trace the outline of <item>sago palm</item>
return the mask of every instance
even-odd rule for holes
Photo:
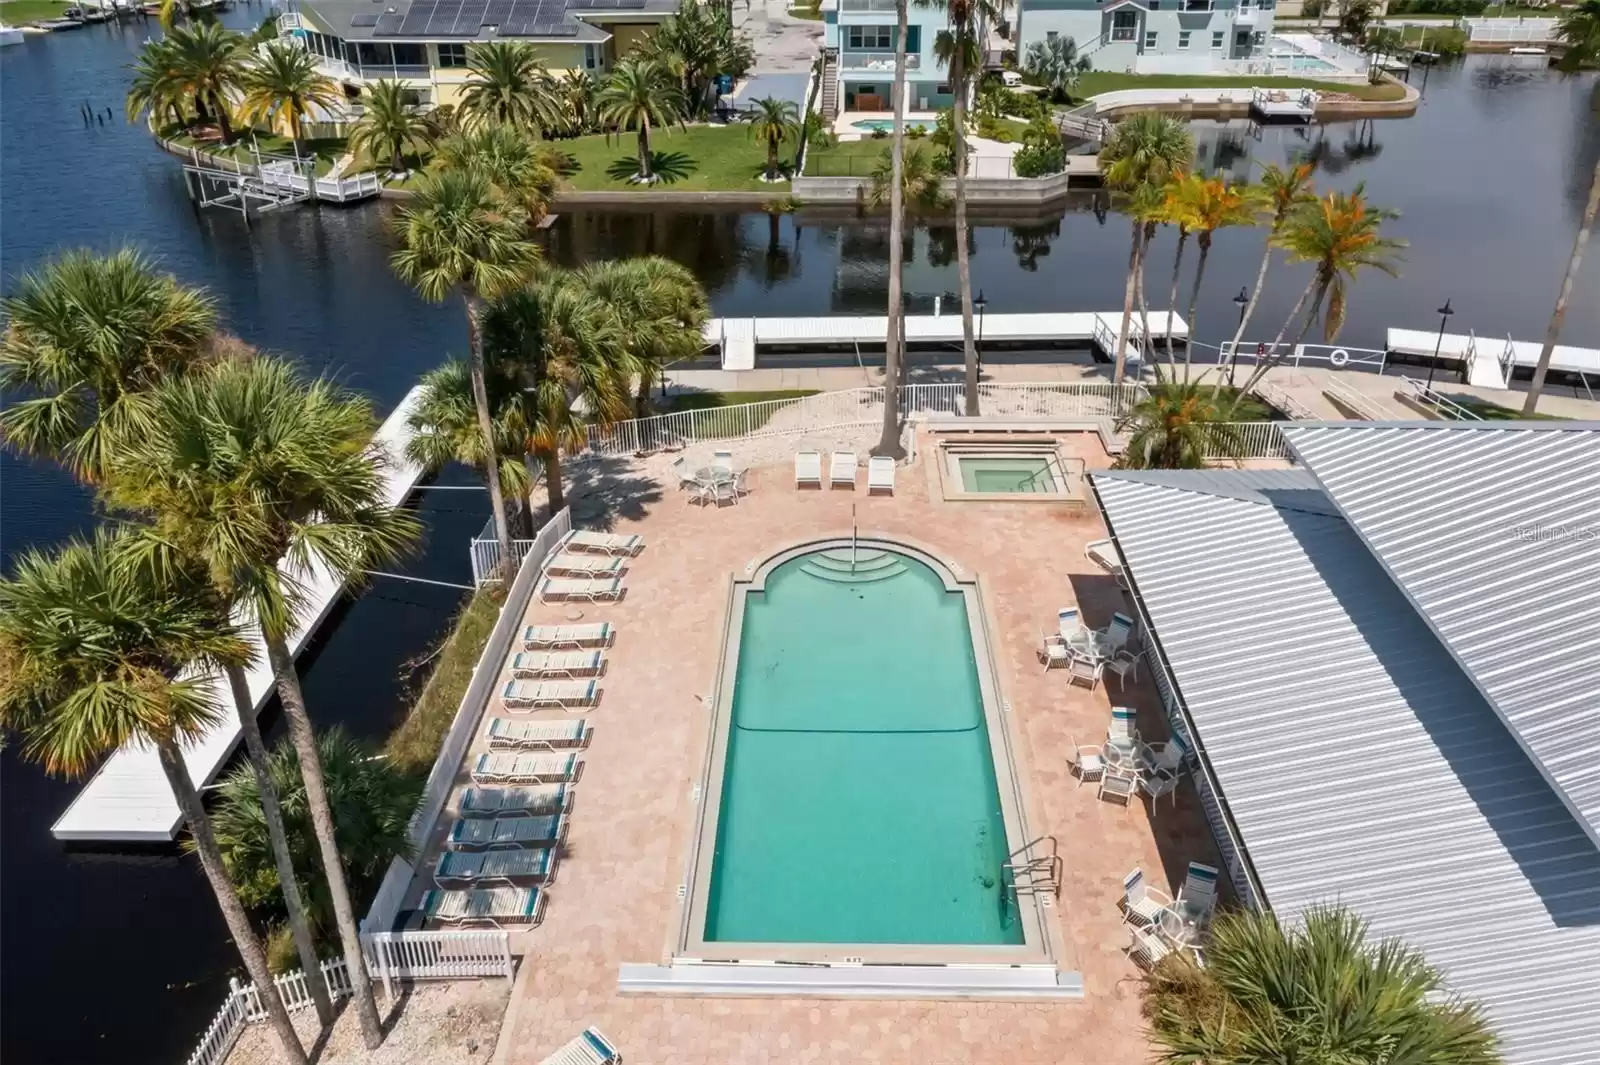
[[[303,124],[314,107],[326,111],[341,103],[344,97],[337,84],[319,71],[314,55],[304,48],[284,42],[267,44],[256,59],[246,70],[242,79],[243,94],[240,103],[240,117],[246,122],[263,124],[272,131],[288,136],[298,149],[302,138]]]
[[[17,282],[14,294],[0,302],[7,324],[0,346],[0,391],[17,398],[0,415],[0,439],[18,452],[55,459],[80,480],[94,484],[103,478],[113,437],[120,431],[137,433],[143,422],[141,395],[170,376],[183,374],[207,361],[216,320],[214,303],[206,293],[182,285],[132,248],[103,256],[87,251],[71,251]]]
[[[363,100],[364,111],[350,134],[349,145],[352,151],[363,152],[375,162],[385,156],[389,157],[391,174],[405,171],[404,153],[407,148],[419,151],[431,144],[434,138],[434,127],[411,101],[415,93],[396,80],[381,79],[368,88]]]
[[[1107,137],[1097,160],[1106,184],[1119,196],[1130,197],[1141,187],[1159,188],[1190,168],[1194,155],[1193,139],[1185,122],[1154,112],[1143,112],[1117,123]],[[1120,384],[1124,376],[1127,345],[1137,286],[1142,274],[1145,249],[1143,227],[1136,223],[1132,228],[1128,276],[1125,288],[1124,308],[1115,351],[1114,381]]]
[[[1262,190],[1245,183],[1230,183],[1220,178],[1202,178],[1182,182],[1173,204],[1175,220],[1195,236],[1198,257],[1187,310],[1187,325],[1190,341],[1186,346],[1185,367],[1189,365],[1193,352],[1199,296],[1215,233],[1222,228],[1255,225],[1261,213],[1263,202]]]
[[[634,362],[631,370],[637,376],[636,412],[639,417],[647,415],[648,390],[667,365],[698,356],[704,350],[704,326],[710,314],[706,294],[693,272],[680,264],[658,255],[622,260],[593,262],[579,270],[578,281],[596,300],[614,311],[621,340]]]
[[[658,180],[653,172],[650,151],[650,133],[653,128],[683,122],[687,105],[682,88],[670,69],[659,60],[628,58],[619,61],[600,89],[595,99],[596,117],[602,122],[620,131],[634,130],[636,134],[638,169],[631,181],[646,184]]]
[[[899,187],[905,205],[915,205],[926,210],[938,210],[944,206],[943,175],[937,165],[934,151],[924,143],[911,144],[904,152],[901,162],[901,179]],[[870,176],[868,201],[872,206],[881,207],[891,202],[894,165],[891,149],[886,148],[875,161]]]
[[[1269,912],[1238,912],[1221,915],[1214,925],[1203,970],[1174,958],[1146,977],[1144,1010],[1162,1065],[1259,1065],[1263,1063],[1407,1063],[1411,1065],[1501,1065],[1499,1043],[1481,1008],[1449,991],[1442,975],[1417,950],[1396,939],[1372,940],[1365,922],[1351,911],[1332,907],[1309,909],[1295,925],[1285,924]]]
[[[171,60],[175,82],[193,99],[197,116],[203,122],[215,116],[223,144],[231,143],[233,136],[231,116],[232,98],[243,86],[249,54],[247,41],[243,36],[212,21],[198,21],[172,29],[168,37],[173,49]]]
[[[1277,237],[1293,212],[1314,198],[1312,181],[1313,169],[1309,164],[1297,164],[1286,169],[1270,163],[1264,169],[1258,185],[1264,209],[1270,214],[1270,228],[1255,282],[1229,347],[1227,383],[1232,384],[1238,346],[1258,304],[1266,279]],[[1219,377],[1216,387],[1220,389],[1222,382]]]
[[[509,208],[486,177],[471,170],[447,169],[423,177],[415,189],[411,203],[399,212],[398,223],[401,247],[390,259],[397,275],[429,302],[442,302],[455,290],[461,291],[467,315],[469,363],[478,421],[485,443],[485,468],[497,468],[493,421],[485,379],[482,326],[485,303],[515,290],[523,283],[538,258],[538,248],[527,240],[522,212]],[[505,502],[497,477],[488,480],[502,567],[510,567],[513,555]]]
[[[468,124],[500,123],[514,125],[535,134],[559,124],[561,109],[554,79],[531,45],[517,41],[493,41],[470,48],[468,74],[459,107]]]
[[[1244,448],[1239,430],[1230,422],[1231,412],[1225,410],[1210,390],[1202,386],[1202,379],[1190,380],[1159,380],[1117,420],[1117,432],[1127,434],[1127,443],[1117,465],[1132,469],[1195,469],[1204,467],[1210,457],[1238,459]]]
[[[406,445],[406,458],[436,472],[451,462],[461,462],[488,475],[484,437],[477,419],[470,368],[465,360],[452,360],[422,376],[422,392],[407,421],[413,432]],[[512,416],[518,390],[517,383],[496,360],[494,350],[486,351],[486,382],[495,430],[495,453],[501,492],[525,499],[535,479],[527,468],[525,443]]]
[[[473,128],[439,142],[433,159],[439,168],[469,171],[484,177],[505,200],[520,210],[528,227],[533,230],[545,216],[559,186],[562,157],[559,151],[536,140],[532,134],[511,125],[497,124]]]
[[[323,379],[307,383],[285,362],[263,357],[252,361],[224,363],[166,384],[151,395],[151,430],[120,442],[106,495],[113,507],[146,516],[158,538],[182,556],[201,560],[217,593],[243,606],[260,630],[303,776],[329,892],[365,1042],[375,1048],[382,1038],[312,728],[289,642],[307,618],[309,583],[319,569],[341,583],[360,583],[369,570],[391,563],[412,547],[421,530],[413,514],[386,504],[383,469],[389,458],[369,446],[375,423],[369,404]]]
[[[754,101],[750,111],[749,135],[764,145],[767,153],[767,160],[764,175],[766,181],[775,182],[781,179],[779,167],[779,155],[784,141],[797,136],[800,128],[798,107],[794,102],[768,97]]]
[[[10,577],[0,581],[0,726],[22,738],[22,754],[55,774],[79,777],[92,772],[106,756],[129,742],[153,748],[189,831],[204,874],[251,979],[255,982],[285,1062],[305,1065],[306,1056],[269,973],[265,953],[226,870],[208,815],[184,760],[183,745],[205,734],[221,717],[204,667],[211,662],[246,663],[249,648],[227,624],[218,624],[218,611],[204,587],[152,580],[153,571],[124,564],[119,541],[103,533],[89,542],[73,541],[52,556],[24,553]]]
[[[559,96],[562,108],[562,120],[558,127],[565,133],[576,136],[590,132],[593,121],[594,99],[599,87],[593,76],[584,70],[569,70],[561,78],[558,87]]]

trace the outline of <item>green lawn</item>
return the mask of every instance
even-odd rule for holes
[[[810,176],[848,176],[865,177],[870,175],[877,161],[891,144],[891,137],[877,138],[866,137],[853,141],[840,141],[828,149],[814,143],[808,150],[806,174]]]
[[[197,147],[211,155],[247,163],[255,162],[251,139],[247,132],[235,131],[234,143],[226,147],[215,141],[204,140],[198,141],[188,132],[170,130],[164,131],[163,136],[179,145]],[[335,162],[347,152],[346,140],[342,138],[301,140],[300,155],[316,154],[316,174],[326,176]],[[253,140],[262,153],[293,155],[293,147],[289,138],[257,131]],[[362,169],[359,165],[350,169],[349,173],[358,173]]]
[[[67,8],[74,5],[63,0],[4,0],[0,5],[0,21],[11,26],[17,26],[27,23],[60,18]]]
[[[628,182],[636,170],[637,142],[634,132],[618,136],[594,135],[552,142],[571,157],[574,168],[565,180],[577,191],[746,191],[771,193],[774,198],[788,195],[788,184],[766,184],[757,179],[765,168],[766,155],[762,146],[750,135],[748,124],[726,126],[692,126],[653,132],[650,140],[655,170],[664,179],[648,187]],[[787,153],[780,160],[787,167],[792,160]]]
[[[1366,100],[1398,100],[1404,96],[1403,87],[1394,84],[1334,83],[1306,79],[1245,76],[1134,75],[1107,71],[1091,71],[1083,74],[1074,97],[1081,99],[1116,90],[1142,88],[1225,87],[1309,88],[1324,92],[1341,92]]]
[[[1448,393],[1448,398],[1486,421],[1516,420],[1524,418],[1520,408],[1512,409],[1471,394],[1459,393]],[[1531,417],[1536,420],[1566,420],[1554,415],[1537,413]]]

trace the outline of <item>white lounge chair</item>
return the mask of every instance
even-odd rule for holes
[[[626,562],[622,557],[580,552],[565,552],[549,560],[546,566],[547,572],[590,577],[608,577],[621,574],[626,569]]]
[[[575,777],[580,762],[575,754],[533,754],[484,752],[475,761],[469,777],[476,783],[522,783],[539,784],[569,782]]]
[[[576,600],[597,601],[602,599],[613,600],[620,598],[622,593],[622,578],[618,576],[594,579],[546,577],[540,585],[539,596],[543,603],[553,600]]]
[[[536,887],[512,887],[480,890],[430,890],[424,894],[421,905],[425,917],[442,923],[459,925],[468,923],[485,922],[498,927],[503,924],[538,924],[542,917],[546,895]]]
[[[1162,912],[1174,902],[1166,893],[1150,885],[1141,869],[1136,868],[1124,878],[1124,891],[1119,903],[1127,921],[1137,925],[1154,925]]]
[[[1193,910],[1200,910],[1208,913],[1216,904],[1218,886],[1219,872],[1217,868],[1198,862],[1189,862],[1185,883],[1180,887],[1176,902]]]
[[[1074,607],[1063,607],[1058,610],[1058,634],[1068,648],[1078,654],[1092,657],[1094,653],[1092,633],[1082,623],[1079,611]]]
[[[531,710],[544,706],[559,707],[565,709],[587,708],[595,704],[598,691],[597,682],[593,680],[533,680],[515,679],[507,682],[502,691],[502,701],[508,711]]]
[[[892,458],[885,456],[871,456],[868,462],[868,495],[875,491],[885,491],[892,495],[894,493],[896,464]]]
[[[853,489],[856,483],[857,457],[854,452],[846,452],[836,451],[831,453],[830,459],[829,480],[830,487],[845,485]]]
[[[527,626],[523,634],[523,647],[528,650],[535,650],[559,648],[578,648],[609,645],[614,632],[611,623],[592,623],[579,625]]]
[[[566,821],[564,814],[530,816],[526,815],[498,818],[459,818],[453,822],[445,844],[452,849],[461,849],[524,846],[531,844],[555,844],[565,835]]]
[[[442,888],[446,883],[465,882],[476,884],[494,881],[537,880],[547,883],[553,880],[556,862],[553,848],[513,848],[478,852],[446,851],[437,858],[433,875],[434,882]]]
[[[534,749],[553,750],[557,748],[581,747],[586,744],[590,734],[586,719],[559,721],[522,721],[493,716],[486,731],[490,750],[519,750]]]
[[[542,1060],[538,1065],[613,1065],[622,1061],[622,1056],[598,1029],[590,1027]]]
[[[587,551],[611,555],[626,556],[636,555],[644,545],[643,537],[636,535],[616,534],[584,530],[574,530],[567,537],[566,546],[572,550]]]
[[[813,451],[802,451],[795,454],[795,479],[797,488],[809,485],[822,486],[822,476],[821,457],[820,453]]]
[[[576,677],[582,675],[600,674],[605,657],[601,651],[522,651],[513,655],[509,665],[513,676],[521,678],[538,678],[552,676]]]
[[[1121,576],[1122,570],[1121,561],[1113,541],[1109,539],[1102,539],[1088,543],[1085,547],[1085,553],[1086,559],[1108,572],[1116,576]]]
[[[491,818],[554,814],[566,811],[571,806],[572,790],[565,783],[525,787],[471,787],[464,790],[459,810],[462,816],[472,818]]]

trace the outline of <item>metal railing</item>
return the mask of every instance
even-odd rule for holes
[[[1431,412],[1443,420],[1470,421],[1484,421],[1480,415],[1424,383],[1408,377],[1402,377],[1400,383],[1408,398],[1417,405]]]
[[[839,11],[840,15],[861,12],[884,13],[895,13],[897,9],[896,0],[839,0]]]
[[[842,49],[839,58],[839,67],[844,70],[867,70],[892,74],[895,68],[896,53],[892,51],[867,51]],[[906,70],[911,71],[920,70],[920,55],[916,53],[908,53],[906,57]]]
[[[532,539],[512,539],[511,544],[514,557],[513,564],[520,567],[525,559],[532,554],[541,565],[556,545],[571,529],[570,509],[564,508],[562,512],[545,525]],[[499,543],[495,533],[492,516],[480,534],[471,541],[471,561],[475,586],[498,582],[501,578],[497,576],[500,554]]]
[[[1288,459],[1290,454],[1277,422],[1235,422],[1227,424],[1234,429],[1237,435],[1239,446],[1235,455],[1232,449],[1213,442],[1208,449],[1209,457],[1216,458],[1245,460],[1256,459]]]
[[[1330,377],[1323,387],[1323,392],[1332,401],[1354,415],[1359,419],[1373,421],[1397,420],[1400,415],[1381,402],[1368,396],[1335,377]]]
[[[1472,42],[1512,42],[1549,43],[1555,40],[1555,31],[1559,21],[1555,18],[1478,18],[1460,20]]]

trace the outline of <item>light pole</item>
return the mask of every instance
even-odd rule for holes
[[[1246,309],[1250,301],[1246,287],[1242,286],[1232,301],[1238,310],[1238,330],[1242,331]],[[1234,366],[1237,355],[1236,342],[1234,348],[1229,351],[1227,362],[1227,370],[1228,386],[1232,387],[1234,371]]]
[[[1449,317],[1454,313],[1450,301],[1447,297],[1445,304],[1437,310],[1441,318],[1436,346],[1432,361],[1430,363],[1427,385],[1430,390],[1434,380],[1434,376],[1442,346],[1442,340]]]
[[[987,303],[981,288],[973,303],[973,307],[977,311],[979,319],[979,334],[975,352],[978,374],[981,380],[982,372],[982,350],[984,314]]]

